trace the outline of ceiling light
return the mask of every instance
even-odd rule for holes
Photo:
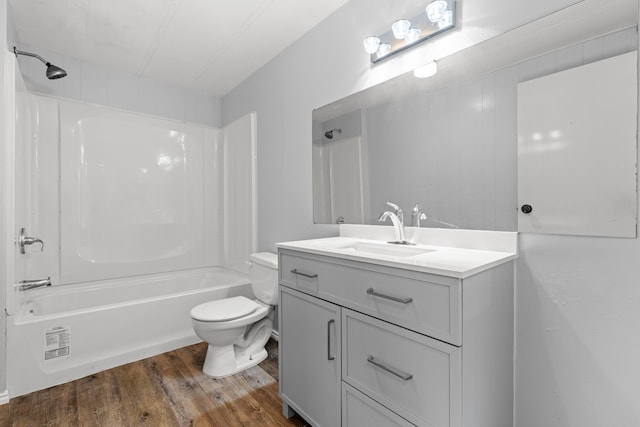
[[[411,22],[405,19],[400,19],[395,21],[391,28],[394,36],[397,39],[403,39],[406,37],[411,26]]]
[[[436,60],[433,61],[428,63],[415,69],[414,70],[414,76],[418,78],[425,78],[433,76],[437,73],[437,65],[435,61]]]
[[[380,44],[380,40],[378,37],[372,36],[368,36],[370,37],[365,38],[363,43],[364,45],[365,51],[370,54],[376,53]]]

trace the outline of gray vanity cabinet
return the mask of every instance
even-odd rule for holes
[[[317,427],[353,426],[512,427],[513,365],[513,262],[507,262],[463,279],[280,248],[280,388],[285,416],[290,416],[293,410]]]

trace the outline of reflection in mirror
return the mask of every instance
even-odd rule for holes
[[[420,224],[425,227],[479,229],[513,231],[517,229],[517,83],[637,49],[637,35],[633,27],[606,36],[579,43],[530,59],[519,57],[524,36],[515,38],[512,46],[503,40],[485,42],[439,62],[437,75],[428,79],[417,79],[408,73],[313,111],[313,159],[314,223],[362,223],[379,225],[377,218],[391,200],[407,212],[418,202],[428,218]],[[483,54],[482,75],[474,75],[473,65]],[[343,129],[329,141],[323,134],[332,129]],[[488,64],[491,58],[499,58],[492,66]]]
[[[362,144],[361,119],[358,111],[341,116],[336,120],[327,120],[322,127],[315,129],[312,151],[313,161],[313,172],[314,218],[316,223],[364,223],[364,194]]]

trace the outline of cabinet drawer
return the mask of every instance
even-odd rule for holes
[[[327,280],[329,276],[327,273],[327,264],[311,259],[305,257],[288,254],[279,252],[279,280],[280,284],[312,294],[318,294],[320,280]]]
[[[354,388],[343,382],[342,385],[342,425],[350,427],[369,427],[373,426],[380,427],[411,427],[415,426],[399,416],[368,397]]]
[[[320,256],[310,257],[293,255],[281,250],[280,257],[280,278],[281,284],[304,291],[341,305],[455,345],[462,345],[461,322],[461,283],[460,279],[432,275],[353,261],[346,261]]]
[[[342,316],[343,380],[407,420],[417,425],[425,425],[439,427],[459,425],[461,374],[461,349],[353,311],[344,309]]]

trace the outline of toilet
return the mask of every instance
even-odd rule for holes
[[[265,345],[272,333],[273,322],[269,315],[278,301],[278,287],[277,254],[263,252],[250,255],[250,281],[256,300],[240,296],[207,302],[194,307],[191,311],[192,324],[195,332],[200,338],[209,344],[203,368],[204,373],[213,378],[224,378],[256,365],[268,357]]]

